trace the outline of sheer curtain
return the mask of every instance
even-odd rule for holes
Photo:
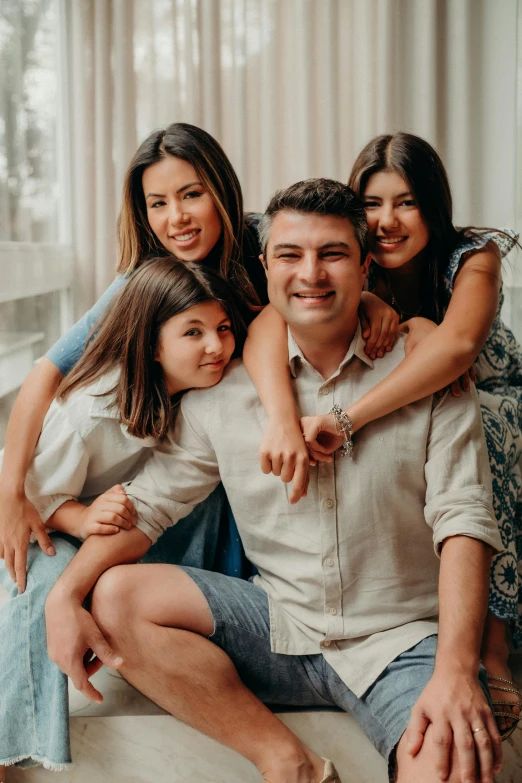
[[[455,198],[457,223],[512,226],[517,222],[515,154],[520,147],[521,126],[516,127],[517,27],[518,0],[335,0],[79,0],[66,4],[69,54],[74,236],[81,311],[105,288],[114,273],[115,229],[123,172],[137,145],[151,130],[174,121],[186,121],[201,125],[220,140],[235,166],[243,186],[247,209],[261,210],[274,189],[304,177],[322,175],[346,179],[357,151],[375,134],[402,128],[422,135],[436,146],[448,166]],[[513,273],[507,283],[516,284]]]

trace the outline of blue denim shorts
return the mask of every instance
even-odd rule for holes
[[[394,767],[395,749],[408,724],[411,710],[433,673],[437,643],[437,635],[429,636],[393,660],[361,698],[355,696],[321,654],[297,656],[273,653],[270,648],[270,627],[268,598],[264,590],[250,582],[190,567],[182,567],[204,594],[214,620],[214,632],[209,638],[229,655],[245,685],[262,701],[272,707],[337,707],[353,716],[382,756],[388,761],[389,767]],[[484,670],[478,678],[489,702],[490,701]]]

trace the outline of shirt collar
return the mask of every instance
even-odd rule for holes
[[[374,369],[374,363],[365,352],[365,341],[362,337],[362,329],[358,320],[355,333],[345,356],[338,368],[337,373],[341,371],[352,359],[355,356],[365,363],[370,369]],[[288,327],[288,345],[290,372],[295,377],[300,364],[309,364]]]

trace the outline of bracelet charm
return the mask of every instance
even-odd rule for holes
[[[354,445],[353,440],[353,426],[351,420],[338,404],[334,404],[329,412],[334,418],[340,430],[344,437],[344,442],[340,448],[341,456],[348,456],[353,459],[353,449]]]

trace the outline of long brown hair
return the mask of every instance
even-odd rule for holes
[[[443,285],[443,276],[451,255],[464,232],[455,228],[452,221],[453,209],[451,191],[446,171],[439,155],[430,144],[418,136],[403,132],[377,136],[365,146],[355,161],[348,182],[349,186],[363,199],[367,184],[372,175],[384,170],[395,171],[409,184],[429,233],[429,241],[425,251],[427,265],[427,274],[433,296],[429,314],[436,321],[441,321],[446,304]]]
[[[132,435],[141,438],[149,436],[160,438],[165,436],[172,421],[172,401],[169,397],[161,366],[155,359],[161,326],[170,318],[196,305],[210,301],[218,302],[230,318],[236,342],[236,352],[241,349],[245,331],[234,294],[221,276],[197,263],[185,263],[171,256],[152,259],[141,265],[122,288],[99,324],[95,327],[96,333],[79,362],[63,380],[57,392],[57,398],[63,400],[74,390],[92,383],[114,368],[121,370],[115,386],[106,392],[116,397],[110,402],[118,407],[121,421]]]
[[[129,166],[124,179],[122,205],[118,221],[119,257],[117,272],[127,275],[152,255],[161,256],[168,253],[149,226],[141,176],[146,168],[170,155],[184,160],[193,166],[204,187],[208,190],[220,217],[222,225],[222,235],[213,255],[217,254],[217,265],[222,276],[231,283],[243,300],[253,307],[259,306],[260,302],[245,270],[242,259],[246,239],[241,187],[232,165],[221,147],[213,137],[201,128],[185,123],[173,123],[164,129],[153,131],[139,147]]]

